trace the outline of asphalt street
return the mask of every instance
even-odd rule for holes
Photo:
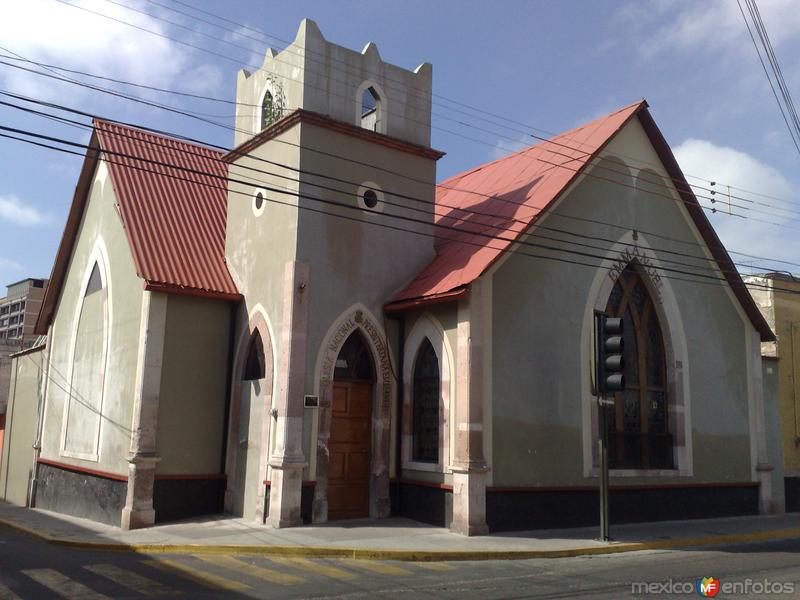
[[[87,600],[184,597],[193,599],[308,598],[425,598],[458,599],[567,598],[701,597],[695,590],[696,581],[703,577],[716,579],[723,588],[716,597],[800,598],[800,539],[688,550],[648,551],[589,557],[509,561],[426,563],[316,559],[216,554],[201,555],[137,554],[126,552],[98,552],[51,545],[0,526],[0,600],[34,600],[60,598]],[[739,593],[724,593],[726,584],[738,586]]]

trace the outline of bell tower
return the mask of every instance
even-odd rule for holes
[[[369,42],[360,53],[327,42],[314,21],[304,18],[293,42],[281,52],[268,48],[261,69],[253,73],[243,70],[238,74],[235,146],[240,145],[282,117],[297,109],[302,109],[327,116],[337,121],[354,125],[418,145],[430,145],[430,118],[432,66],[427,62],[410,71],[382,61],[376,44]]]
[[[262,311],[274,334],[274,355],[278,358],[269,430],[269,471],[258,475],[259,482],[270,481],[268,522],[277,527],[299,524],[303,501],[316,523],[327,521],[330,418],[330,380],[319,380],[321,356],[340,350],[323,347],[327,333],[358,306],[358,314],[370,314],[372,347],[390,348],[381,320],[384,304],[434,259],[436,162],[443,154],[430,147],[432,66],[425,62],[412,71],[384,62],[372,41],[359,52],[327,42],[314,21],[304,19],[293,42],[280,53],[268,48],[261,70],[237,74],[236,147],[226,157],[229,167],[226,261],[244,299],[238,319],[238,331],[246,331],[254,310]],[[374,385],[369,503],[370,516],[381,517],[389,515],[390,434],[393,387],[387,382]],[[301,494],[302,481],[315,481],[312,512]],[[304,408],[303,395],[318,395],[320,411]],[[386,355],[372,357],[373,364],[390,364]]]

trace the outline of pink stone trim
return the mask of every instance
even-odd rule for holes
[[[246,330],[240,335],[236,350],[231,383],[231,403],[229,413],[225,473],[227,480],[225,496],[225,512],[231,512],[234,493],[236,466],[239,459],[237,439],[240,439],[238,429],[241,404],[242,384],[242,377],[251,339],[257,331],[263,342],[265,372],[262,399],[264,417],[262,422],[259,461],[259,479],[266,479],[269,456],[270,425],[269,414],[272,405],[273,385],[273,343],[268,325],[263,313],[259,310],[255,310],[249,319]],[[256,519],[263,523],[265,516],[265,487],[260,485],[257,496]]]
[[[340,320],[333,334],[327,337],[322,352],[319,392],[320,398],[317,440],[316,483],[313,505],[313,523],[325,523],[328,519],[327,475],[329,458],[328,441],[330,437],[333,378],[335,363],[342,346],[352,332],[358,329],[363,333],[373,354],[373,361],[376,366],[377,381],[374,387],[370,476],[370,516],[374,518],[384,518],[390,515],[389,482],[389,466],[391,410],[394,394],[391,360],[385,334],[363,308],[357,308],[348,310]]]

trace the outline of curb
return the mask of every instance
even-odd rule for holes
[[[72,539],[45,534],[11,520],[0,518],[1,525],[54,545],[85,550],[125,552],[148,554],[235,554],[315,558],[341,558],[365,560],[390,560],[416,562],[513,560],[559,558],[614,554],[647,550],[669,549],[764,541],[800,537],[800,528],[795,528],[736,534],[723,534],[691,538],[681,538],[643,542],[609,542],[608,545],[548,550],[485,550],[429,551],[311,546],[298,546],[214,544],[128,544],[121,542],[96,542]]]

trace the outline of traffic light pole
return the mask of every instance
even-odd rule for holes
[[[609,541],[609,472],[608,449],[608,412],[610,407],[614,406],[613,393],[624,390],[625,386],[623,350],[624,346],[622,318],[609,316],[601,311],[595,311],[594,360],[595,375],[594,380],[594,390],[597,395],[598,413],[598,453],[600,489],[600,541]]]
[[[600,541],[609,541],[609,477],[608,454],[608,433],[607,420],[608,406],[611,401],[599,395],[598,400],[598,417],[599,427],[598,444],[600,491],[599,489],[600,503]]]

